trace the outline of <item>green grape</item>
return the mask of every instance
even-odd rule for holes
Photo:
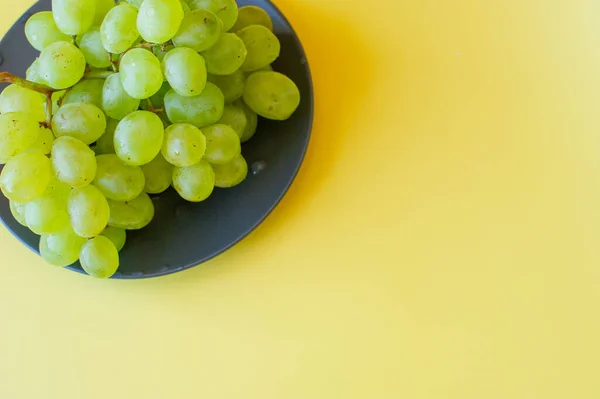
[[[9,201],[10,210],[13,216],[18,223],[26,227],[27,227],[27,224],[25,218],[25,210],[27,203],[21,203],[14,201]]]
[[[226,164],[222,165],[212,165],[215,175],[215,186],[221,188],[229,188],[237,185],[244,181],[248,173],[248,166],[246,161],[240,153],[233,160]]]
[[[151,162],[141,167],[145,177],[145,185],[144,192],[151,194],[158,194],[163,192],[169,188],[172,182],[172,178],[173,166],[165,160],[165,159],[160,152]]]
[[[59,30],[68,35],[77,35],[86,32],[92,25],[94,21],[96,10],[96,0],[52,0],[52,7],[54,20]]]
[[[105,133],[97,140],[95,148],[95,152],[97,155],[110,154],[115,154],[114,143],[114,133],[117,127],[118,121],[111,118],[107,118],[107,127]]]
[[[220,124],[215,124],[203,128],[202,131],[206,138],[206,151],[204,157],[206,160],[212,164],[224,164],[228,163],[241,153],[240,139],[236,132],[229,126]]]
[[[44,81],[51,87],[55,89],[65,89],[74,85],[83,77],[85,71],[86,61],[82,51],[70,42],[56,42],[45,48],[41,53],[38,63],[38,71]]]
[[[139,9],[144,0],[124,0],[124,1],[137,9]]]
[[[130,165],[142,165],[148,163],[153,160],[159,152],[161,148],[164,136],[164,130],[163,123],[157,115],[148,111],[137,111],[130,114],[118,123],[114,137],[114,144],[116,153],[123,162]]]
[[[247,55],[247,51],[244,42],[236,34],[230,33],[225,33],[220,36],[218,41],[209,49],[201,53],[205,60],[208,72],[215,75],[230,75],[239,69],[244,63]]]
[[[119,253],[126,243],[126,231],[123,229],[111,226],[107,226],[101,234],[101,236],[107,237],[108,239],[112,241],[116,248]]]
[[[20,112],[12,112],[10,113],[4,113],[0,115],[0,159],[7,160],[31,147],[37,140],[40,133],[39,122],[32,115]]]
[[[190,123],[200,128],[217,122],[221,117],[223,113],[224,103],[224,96],[215,84],[207,83],[204,90],[200,95],[191,97],[185,97],[178,94],[172,89],[167,92],[164,98],[164,103],[168,118],[173,123]]]
[[[164,96],[171,88],[168,82],[165,81],[158,92],[154,95],[149,98],[150,102],[154,108],[159,109],[164,107]],[[147,101],[142,101],[140,105],[142,109],[147,110],[149,105]]]
[[[57,137],[68,136],[76,138],[89,145],[96,141],[105,132],[106,126],[106,119],[102,110],[93,104],[83,103],[72,103],[61,106],[52,121],[52,129]]]
[[[70,41],[71,37],[61,32],[55,24],[52,12],[48,11],[43,11],[35,14],[29,18],[25,26],[25,33],[28,41],[36,50],[41,51],[51,44],[60,41]]]
[[[62,182],[67,184],[72,187],[82,187],[91,183],[96,175],[97,166],[94,152],[83,142],[75,138],[68,136],[63,136],[57,138],[54,142],[51,153],[52,164],[56,173],[56,177]]]
[[[57,232],[69,227],[69,217],[67,211],[67,199],[50,196],[43,196],[27,203],[25,210],[25,217],[27,225],[34,233],[39,235]]]
[[[138,166],[132,166],[124,163],[114,154],[97,155],[97,172],[93,183],[102,193],[108,199],[119,201],[128,201],[137,197],[143,190],[145,186],[145,178],[142,169]]]
[[[102,107],[102,92],[104,84],[104,80],[100,79],[86,79],[80,81],[65,94],[62,101],[62,105],[73,103],[87,103],[92,104],[98,107]]]
[[[238,8],[235,0],[194,0],[190,2],[190,8],[193,10],[208,10],[214,13],[222,21],[223,27],[223,31],[229,31],[234,25],[238,17]]]
[[[179,0],[144,0],[139,8],[139,13],[137,19],[137,26],[141,36],[146,41],[152,43],[163,43],[168,41],[174,37],[177,32],[184,17],[184,13],[181,4]]]
[[[206,140],[200,129],[191,124],[185,123],[177,123],[168,127],[165,131],[165,138],[162,147],[161,152],[165,159],[174,166],[183,167],[194,165],[200,161],[204,155],[206,148]]]
[[[88,238],[94,237],[100,234],[108,224],[109,216],[110,212],[107,200],[95,186],[91,185],[73,189],[68,198],[68,211],[72,227],[77,235]]]
[[[146,227],[152,220],[154,216],[154,205],[151,199],[145,192],[136,198],[130,201],[124,202],[109,200],[108,201],[110,209],[110,216],[109,225],[111,226],[129,230],[137,230]]]
[[[140,100],[132,97],[127,93],[123,87],[119,73],[116,73],[109,76],[104,82],[102,92],[102,108],[109,117],[119,120],[138,109],[140,105]]]
[[[243,110],[246,116],[247,122],[246,127],[243,134],[241,138],[242,143],[246,142],[251,139],[254,135],[257,129],[258,122],[258,118],[257,114],[248,107],[242,100],[239,100],[234,103],[234,105]]]
[[[50,160],[44,155],[37,153],[22,153],[12,158],[4,167],[0,175],[0,189],[9,200],[23,203],[31,201],[43,195],[50,181],[52,170]]]
[[[108,238],[104,236],[98,236],[88,241],[82,246],[80,254],[80,263],[84,271],[90,276],[104,279],[109,278],[115,274],[119,266],[119,258],[118,251],[113,242]]]
[[[252,25],[260,25],[265,27],[271,31],[273,31],[273,24],[271,19],[269,15],[266,11],[259,7],[255,6],[246,6],[239,8],[237,20],[231,31],[236,32],[242,29]]]
[[[105,18],[109,11],[116,6],[114,0],[96,0],[96,10],[93,25],[100,26]]]
[[[45,96],[39,93],[15,84],[11,84],[4,89],[0,95],[0,113],[5,114],[15,112],[20,112],[30,114],[32,119],[40,122],[45,121]]]
[[[138,10],[134,7],[128,4],[120,4],[110,10],[102,23],[100,28],[102,44],[107,51],[111,53],[118,54],[122,53],[131,47],[138,38],[139,34],[136,24]]]
[[[39,133],[38,138],[31,147],[24,151],[26,152],[36,152],[45,155],[50,154],[54,140],[53,132],[49,129],[42,126],[39,129]]]
[[[185,14],[179,30],[172,40],[176,47],[188,47],[198,52],[205,51],[214,45],[218,40],[222,32],[222,23],[215,14],[207,10],[195,10]]]
[[[224,112],[222,118],[218,122],[218,124],[228,125],[234,130],[240,139],[242,138],[246,129],[248,120],[246,114],[243,109],[240,108],[233,105],[225,105]]]
[[[138,99],[143,99],[148,98],[155,94],[161,88],[163,81],[163,75],[160,62],[153,53],[145,49],[137,48],[127,51],[120,62],[120,75],[121,81],[126,92],[132,97]]]
[[[192,166],[180,168],[176,167],[173,172],[173,186],[182,198],[191,202],[201,202],[208,198],[214,189],[215,179],[215,174],[209,163],[202,159],[200,162]]]
[[[239,70],[230,75],[216,75],[208,74],[207,80],[217,86],[223,92],[225,104],[230,104],[242,97],[243,95],[246,82],[246,76],[244,72]]]
[[[266,118],[276,120],[285,120],[289,118],[298,107],[300,103],[300,93],[295,83],[283,74],[276,72],[258,72],[253,74],[248,78],[243,98],[246,104],[255,112],[259,115]]]
[[[78,260],[81,248],[86,243],[87,239],[77,235],[70,226],[60,231],[55,233],[41,235],[39,246],[40,254],[43,259],[50,264],[59,267],[63,267],[68,266],[74,263]]]
[[[112,65],[111,64],[108,53],[103,46],[101,38],[100,27],[93,27],[93,28],[79,36],[78,37],[79,41],[78,45],[83,53],[87,63],[92,67],[99,68],[106,68]]]
[[[26,72],[26,79],[32,82],[40,84],[48,85],[48,84],[42,77],[39,70],[39,58],[36,58],[32,64],[29,67]]]
[[[259,25],[251,25],[237,32],[238,37],[242,39],[247,50],[247,56],[241,68],[244,71],[254,71],[265,67],[269,65],[279,57],[280,53],[280,43],[278,39],[270,30],[263,26]]]
[[[162,68],[165,76],[172,89],[182,96],[194,96],[202,93],[206,85],[207,77],[205,62],[202,56],[192,49],[184,47],[178,47],[168,52],[165,56],[162,62]]]

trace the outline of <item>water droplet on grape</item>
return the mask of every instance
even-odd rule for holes
[[[262,172],[266,169],[267,165],[265,161],[256,161],[251,164],[251,170],[253,175],[257,175]]]

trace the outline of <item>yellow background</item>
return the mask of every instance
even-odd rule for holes
[[[276,0],[302,37],[313,72],[316,92],[316,122],[306,162],[288,195],[266,222],[240,244],[206,265],[167,277],[143,281],[100,281],[47,266],[2,228],[0,234],[0,398],[88,399],[125,398],[295,399],[346,398],[474,399],[599,398],[600,390],[600,2],[589,0],[344,0]],[[4,31],[32,3],[2,0],[1,26]]]

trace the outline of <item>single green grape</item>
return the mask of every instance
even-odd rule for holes
[[[188,97],[201,94],[206,85],[207,79],[207,75],[205,62],[202,56],[192,49],[185,47],[177,47],[167,53],[162,62],[162,69],[167,80],[170,85],[179,95]]]
[[[180,168],[176,167],[173,172],[173,186],[182,198],[191,202],[201,202],[208,198],[214,190],[215,180],[215,174],[210,164],[206,160],[201,160],[200,162],[192,166]]]
[[[96,0],[52,0],[52,8],[54,20],[59,30],[65,34],[70,35],[77,35],[86,32],[92,25],[94,21],[96,10]]]
[[[62,105],[73,103],[88,103],[100,108],[102,105],[102,92],[104,84],[104,79],[86,79],[80,81],[69,90],[64,96],[62,101]]]
[[[0,113],[5,114],[15,112],[20,112],[30,114],[32,119],[40,122],[45,121],[45,96],[39,93],[16,84],[11,84],[4,89],[0,95]]]
[[[96,10],[93,25],[100,26],[104,20],[109,11],[116,6],[115,1],[113,0],[96,0]]]
[[[43,154],[33,153],[24,153],[14,156],[4,167],[0,175],[0,189],[9,200],[24,203],[34,200],[43,195],[50,181],[52,171],[52,167],[49,159]]]
[[[190,2],[190,8],[193,10],[208,10],[214,13],[222,22],[224,32],[229,31],[234,25],[238,17],[238,7],[235,0],[194,0]]]
[[[83,77],[85,71],[86,63],[85,57],[81,51],[76,46],[69,42],[56,42],[48,46],[41,52],[38,63],[38,71],[44,81],[51,87],[58,90],[65,89],[74,85]]]
[[[246,130],[247,125],[248,121],[246,114],[243,109],[233,105],[226,105],[224,109],[223,116],[218,122],[218,124],[228,125],[234,130],[240,139],[242,138]]]
[[[52,130],[48,129],[43,126],[40,126],[38,139],[35,141],[33,145],[28,148],[25,152],[36,152],[45,155],[51,153],[52,146],[54,141],[54,136]]]
[[[214,45],[207,50],[201,53],[205,60],[208,72],[215,75],[229,75],[237,71],[245,62],[247,55],[247,51],[244,42],[236,34],[230,33],[224,33]]]
[[[109,278],[115,274],[119,266],[119,256],[118,251],[113,242],[108,238],[104,236],[99,236],[89,240],[82,246],[79,257],[82,268],[90,276],[104,279]]]
[[[247,56],[241,68],[244,71],[254,71],[265,67],[269,65],[279,57],[281,48],[279,40],[270,30],[263,26],[259,25],[252,25],[242,29],[236,33],[238,37],[242,39],[247,51]]]
[[[39,137],[40,132],[39,123],[32,115],[20,112],[13,112],[9,113],[4,113],[0,115],[0,159],[8,160],[29,148],[35,143]]]
[[[120,76],[123,87],[130,96],[137,99],[143,99],[148,98],[155,94],[161,88],[163,81],[163,75],[160,62],[153,53],[145,49],[140,48],[136,48],[126,52],[121,61],[120,66]]]
[[[157,115],[148,111],[137,111],[130,114],[120,121],[116,129],[114,137],[114,144],[116,153],[123,162],[130,165],[135,165],[139,166],[148,163],[154,159],[161,149],[164,136],[164,130],[163,123]]]
[[[83,142],[75,138],[68,136],[59,137],[54,141],[51,154],[52,165],[58,179],[72,187],[82,187],[91,183],[95,177],[97,168],[95,153]]]
[[[146,41],[152,43],[163,43],[168,41],[174,37],[177,32],[184,17],[184,13],[181,4],[179,0],[144,0],[139,8],[137,20],[137,27],[142,38]]]
[[[217,42],[222,32],[222,21],[214,14],[207,10],[195,10],[185,14],[178,32],[172,40],[176,47],[187,47],[199,52],[207,50]]]
[[[39,235],[57,232],[69,227],[69,217],[67,211],[67,203],[66,199],[52,196],[43,196],[27,203],[25,210],[25,217],[27,225],[34,233]]]
[[[246,82],[246,75],[243,71],[239,70],[230,75],[216,75],[208,74],[207,80],[217,86],[223,92],[225,104],[230,104],[242,97],[243,95]]]
[[[222,93],[218,87],[208,81],[201,95],[190,97],[181,96],[172,89],[167,92],[164,98],[164,103],[168,118],[173,123],[190,123],[200,128],[215,123],[222,117],[224,105],[224,98]]]
[[[68,266],[76,262],[79,258],[81,248],[86,243],[87,239],[77,235],[70,226],[58,232],[42,235],[40,239],[39,248],[40,254],[45,261],[50,264],[59,267],[63,267]]]
[[[108,154],[104,155],[100,155],[96,157],[97,165],[97,172],[93,183],[102,193],[106,198],[118,201],[128,201],[137,197],[143,190],[145,186],[145,178],[142,169],[138,166],[134,166],[128,165],[123,162],[114,154]]]
[[[111,75],[105,80],[102,91],[102,108],[108,117],[118,120],[120,120],[129,114],[137,110],[140,105],[140,100],[136,98],[131,97],[123,87],[119,72]]]
[[[104,230],[100,235],[106,237],[112,241],[116,248],[119,253],[126,243],[126,231],[123,229],[111,226],[107,226]]]
[[[27,223],[25,219],[25,210],[27,203],[22,203],[14,201],[9,201],[9,205],[11,213],[17,222],[23,226],[27,227]]]
[[[130,201],[125,202],[109,200],[108,201],[110,209],[110,216],[109,225],[115,227],[122,228],[128,230],[137,230],[146,227],[152,220],[154,216],[154,205],[151,199],[145,192],[136,198]]]
[[[109,216],[110,212],[107,200],[101,192],[94,185],[88,185],[83,187],[73,189],[68,198],[68,211],[72,227],[77,235],[88,238],[94,237],[100,234],[108,224]]]
[[[115,154],[114,143],[114,133],[117,127],[118,121],[111,118],[107,118],[107,127],[105,133],[98,139],[96,143],[95,150],[96,155],[111,154]]]
[[[175,123],[165,129],[165,136],[162,147],[161,152],[165,159],[174,166],[183,167],[194,165],[200,161],[204,155],[206,148],[206,140],[199,128],[191,124],[185,123]]]
[[[151,194],[158,194],[163,192],[169,188],[172,182],[173,166],[165,160],[165,159],[160,152],[150,163],[141,166],[145,177],[145,185],[144,192]]]
[[[231,30],[233,32],[237,32],[242,29],[254,25],[260,25],[265,27],[271,31],[273,31],[273,24],[271,19],[269,15],[266,11],[259,7],[255,6],[246,6],[239,8],[237,21]]]
[[[102,110],[93,104],[83,103],[69,103],[61,106],[52,121],[52,129],[57,137],[68,136],[76,138],[89,145],[96,141],[106,131],[106,119]]]
[[[229,188],[237,185],[244,181],[248,173],[248,166],[244,157],[240,154],[227,164],[221,165],[212,165],[215,175],[215,186],[221,188]]]
[[[247,82],[243,98],[246,104],[255,112],[259,115],[268,119],[279,120],[285,120],[289,118],[298,107],[300,103],[300,94],[298,88],[294,82],[283,74],[276,72],[258,72],[249,76]]]
[[[111,53],[118,54],[122,53],[131,47],[138,38],[139,34],[136,23],[138,13],[138,9],[128,4],[119,4],[108,12],[100,28],[101,36],[101,40],[105,50]]]
[[[87,63],[92,67],[99,68],[108,68],[111,64],[109,55],[103,46],[100,29],[99,27],[93,27],[88,31],[78,36],[79,42],[78,46],[83,53]]]
[[[50,44],[60,41],[70,41],[71,37],[61,32],[55,24],[52,12],[48,11],[43,11],[32,15],[28,20],[25,26],[25,33],[28,41],[37,51],[42,51]]]
[[[206,138],[206,151],[204,157],[206,160],[212,164],[224,164],[228,163],[241,153],[241,148],[240,139],[237,133],[228,125],[217,124],[203,127],[202,131]]]

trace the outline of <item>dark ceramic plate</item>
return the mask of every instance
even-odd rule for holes
[[[174,273],[197,265],[212,258],[230,248],[257,227],[281,200],[293,181],[303,160],[309,142],[313,116],[313,91],[310,73],[305,54],[297,35],[282,13],[268,0],[239,0],[238,5],[257,5],[266,10],[273,20],[275,32],[281,42],[281,56],[273,65],[275,70],[284,73],[298,85],[302,98],[299,108],[288,121],[278,122],[260,119],[257,134],[244,145],[242,151],[251,169],[247,179],[239,186],[229,189],[216,189],[209,199],[199,204],[185,202],[171,189],[153,199],[156,209],[156,216],[150,225],[142,230],[128,232],[127,243],[120,255],[120,267],[114,278],[129,279],[153,277]],[[51,0],[41,0],[26,13],[9,31],[0,44],[0,69],[24,77],[26,69],[37,56],[37,52],[28,44],[24,32],[25,23],[31,14],[51,8]],[[34,251],[38,251],[39,237],[15,221],[10,212],[8,200],[0,194],[0,216],[3,222],[13,234]],[[68,267],[74,271],[83,272],[78,263]]]

